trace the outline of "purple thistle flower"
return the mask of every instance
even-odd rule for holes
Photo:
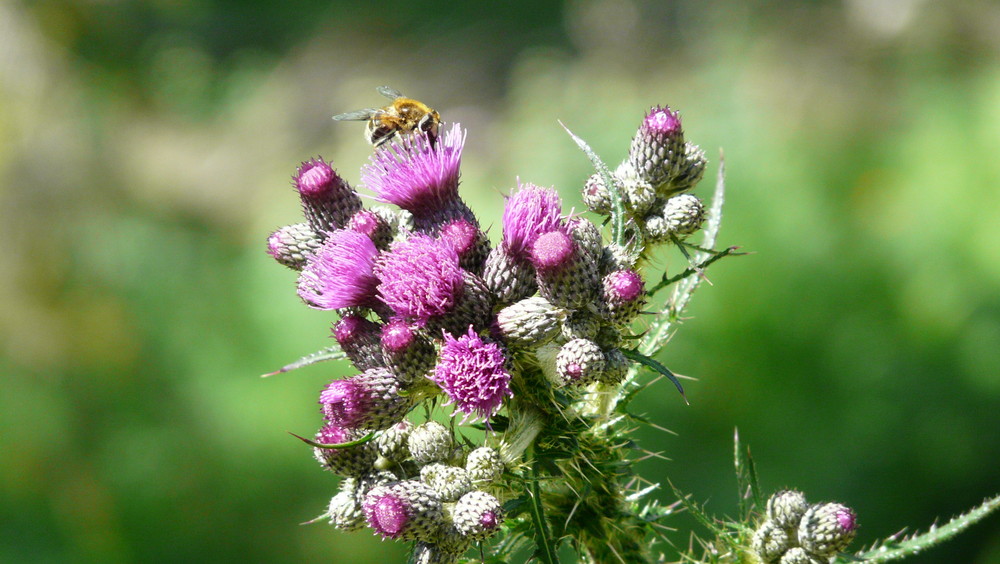
[[[615,303],[620,303],[631,302],[640,298],[644,291],[644,286],[642,278],[634,270],[618,270],[608,274],[603,280],[606,299]]]
[[[333,336],[338,343],[341,349],[358,369],[362,371],[383,365],[380,338],[381,326],[359,315],[349,314],[343,316],[333,327]]]
[[[381,368],[372,368],[350,378],[332,381],[321,393],[319,400],[325,418],[336,425],[347,428],[358,428],[379,429],[386,428],[398,422],[405,414],[411,404],[410,398],[399,395],[398,383],[395,378],[388,370]]]
[[[463,218],[460,218],[442,226],[438,237],[452,246],[460,256],[464,256],[475,248],[478,239],[479,229],[477,225]]]
[[[375,266],[374,272],[379,281],[377,289],[380,299],[398,315],[425,322],[430,318],[448,313],[454,308],[457,299],[461,296],[463,287],[463,271],[459,264],[459,256],[451,245],[426,235],[414,234],[408,239],[394,243],[388,252],[383,254]]]
[[[298,295],[310,306],[317,309],[327,310],[356,306],[372,306],[378,304],[375,300],[376,288],[378,281],[373,274],[373,270],[378,251],[374,244],[366,235],[348,230],[338,230],[330,234],[323,246],[310,260],[300,275],[298,283]]]
[[[446,207],[458,200],[459,170],[462,150],[465,140],[465,133],[456,122],[434,145],[424,135],[410,135],[376,150],[370,158],[370,163],[362,168],[361,181],[375,193],[380,201],[394,204],[418,216],[425,216]]]
[[[518,258],[525,258],[536,238],[543,233],[556,229],[560,225],[561,202],[557,192],[552,189],[543,188],[530,184],[521,185],[519,190],[507,199],[502,219],[503,229],[503,248],[511,255]]]
[[[681,123],[679,114],[670,110],[668,106],[662,107],[658,106],[654,106],[644,119],[640,129],[640,135],[659,136],[666,136],[675,135],[681,132]]]
[[[506,369],[506,356],[498,344],[484,342],[470,327],[468,334],[455,338],[445,331],[438,363],[430,379],[445,391],[456,410],[465,414],[463,422],[471,417],[487,419],[499,410],[505,398],[513,395],[509,387],[511,375]]]
[[[366,520],[375,533],[385,538],[400,540],[428,540],[437,536],[442,524],[442,513],[441,500],[431,487],[419,481],[407,480],[374,487],[368,492],[362,504]]]

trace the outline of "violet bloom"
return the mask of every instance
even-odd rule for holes
[[[405,135],[401,140],[377,149],[370,159],[370,163],[362,168],[361,181],[376,194],[380,201],[394,204],[418,216],[426,216],[450,206],[458,200],[459,170],[462,150],[465,140],[465,133],[457,123],[433,144],[423,135]]]
[[[503,351],[497,344],[484,342],[470,327],[468,334],[455,338],[445,331],[438,363],[430,379],[445,391],[456,410],[464,413],[463,423],[471,417],[485,419],[495,414],[500,408],[505,398],[513,395],[510,389],[510,375],[506,368],[506,358]]]
[[[433,317],[440,316],[452,311],[463,290],[463,271],[459,263],[459,257],[452,245],[425,235],[415,234],[405,240],[394,243],[387,252],[382,255],[375,266],[374,272],[379,281],[377,288],[379,298],[398,315],[424,322]]]
[[[503,248],[512,256],[525,259],[535,240],[539,235],[556,229],[560,225],[561,202],[557,192],[552,189],[543,188],[527,183],[507,199],[502,219],[503,229]]]
[[[348,230],[338,230],[330,234],[323,246],[310,260],[300,275],[298,283],[298,295],[310,306],[317,309],[328,310],[356,306],[376,306],[375,292],[378,281],[373,274],[378,250],[369,238],[363,234]]]

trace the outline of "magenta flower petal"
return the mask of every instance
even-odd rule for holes
[[[424,135],[410,135],[376,150],[370,158],[370,163],[362,168],[361,180],[368,188],[376,193],[379,200],[396,205],[418,216],[432,213],[445,207],[458,199],[459,170],[462,150],[465,140],[465,133],[457,123],[433,144]]]
[[[470,417],[486,419],[495,414],[503,404],[504,398],[512,396],[510,388],[510,375],[506,368],[506,358],[502,349],[496,344],[486,342],[470,328],[468,334],[455,338],[446,331],[435,372],[429,378],[445,391],[456,410],[465,414],[463,421]]]
[[[421,321],[450,312],[461,294],[463,286],[463,271],[460,266],[458,254],[450,244],[425,235],[415,234],[408,239],[394,243],[388,252],[382,255],[376,265],[374,272],[379,281],[377,289],[380,299],[398,315]]]
[[[370,306],[375,304],[375,292],[378,281],[373,274],[378,250],[369,238],[363,234],[348,230],[338,230],[330,234],[325,243],[302,271],[298,283],[298,295],[313,308],[327,310],[355,306]]]
[[[561,203],[558,193],[554,190],[526,184],[507,199],[502,219],[503,229],[503,246],[508,253],[517,258],[525,258],[535,240],[539,235],[556,229],[560,225]]]

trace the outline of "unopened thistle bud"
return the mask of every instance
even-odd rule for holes
[[[663,216],[666,221],[668,230],[672,233],[682,237],[691,234],[700,228],[705,219],[705,209],[701,200],[690,194],[680,194],[667,200],[663,208]]]
[[[585,252],[581,252],[571,236],[560,228],[541,235],[534,241],[530,259],[536,270],[540,293],[555,305],[571,309],[578,308],[594,301],[599,285],[597,265]]]
[[[309,257],[315,254],[322,245],[322,240],[316,232],[307,223],[303,222],[283,227],[275,231],[267,239],[267,253],[280,263],[294,270],[301,270],[305,265]]]
[[[477,484],[490,484],[496,482],[500,477],[504,469],[504,465],[498,451],[490,447],[478,447],[469,453],[466,460],[466,468],[473,482]]]
[[[703,177],[707,161],[703,150],[697,145],[687,142],[685,145],[685,152],[684,159],[675,177],[668,183],[662,187],[659,192],[662,195],[667,196],[689,190],[695,186]]]
[[[468,547],[468,543],[460,550],[448,550],[439,544],[435,543],[417,542],[414,548],[410,562],[414,564],[453,564],[457,562]]]
[[[398,423],[386,429],[372,441],[379,455],[394,462],[401,462],[409,456],[407,445],[408,438],[415,426],[408,420],[404,419]]]
[[[787,531],[791,532],[797,529],[802,518],[809,508],[805,495],[801,492],[794,490],[783,490],[775,493],[769,498],[766,504],[766,515],[768,519]]]
[[[292,181],[300,196],[304,215],[309,225],[322,239],[327,233],[343,227],[351,216],[361,209],[362,205],[359,197],[328,163],[319,158],[304,162],[298,168]]]
[[[758,527],[753,536],[751,542],[751,547],[764,563],[776,563],[783,553],[791,546],[792,542],[787,531],[782,528],[770,520],[766,520]]]
[[[580,309],[563,318],[561,326],[561,334],[564,340],[583,339],[595,340],[599,334],[602,324],[602,320],[595,314],[586,309]]]
[[[810,554],[803,547],[792,547],[782,555],[779,561],[779,564],[826,564],[829,562],[829,558],[821,558]]]
[[[645,302],[645,291],[643,281],[640,275],[633,270],[619,270],[610,273],[604,277],[602,282],[604,303],[606,307],[608,320],[615,324],[627,324],[639,313]]]
[[[684,157],[684,137],[679,114],[671,111],[669,107],[656,107],[652,108],[643,121],[631,145],[628,160],[641,178],[655,187],[664,184],[676,175]]]
[[[499,500],[491,494],[481,491],[471,491],[460,498],[456,504],[452,513],[455,527],[462,535],[473,539],[482,540],[488,538],[498,531],[503,522],[503,511]]]
[[[494,301],[494,297],[483,279],[469,271],[463,271],[461,292],[456,296],[453,310],[449,315],[429,319],[425,329],[432,334],[439,334],[443,330],[453,333],[463,332],[471,325],[477,330],[487,328],[491,320]]]
[[[331,448],[313,447],[314,456],[321,465],[333,473],[342,476],[359,476],[370,472],[376,457],[376,453],[369,441],[358,445],[340,448]],[[365,434],[358,430],[345,428],[329,422],[315,435],[315,442],[321,444],[332,445],[348,443],[362,438]]]
[[[621,192],[623,204],[632,215],[639,216],[643,215],[650,210],[657,198],[657,192],[654,185],[640,175],[632,163],[626,160],[615,170],[614,177],[621,187]]]
[[[421,467],[420,472],[421,481],[430,486],[437,492],[443,502],[454,502],[467,493],[472,489],[472,482],[470,474],[463,468],[451,466],[440,463],[432,463]]]
[[[563,345],[556,358],[556,370],[562,385],[586,386],[599,378],[605,367],[605,360],[604,353],[596,343],[587,339],[575,339]]]
[[[606,350],[604,354],[605,362],[605,368],[600,377],[602,383],[609,386],[614,386],[620,384],[625,378],[628,372],[630,362],[619,349],[615,348],[614,349]]]
[[[394,235],[395,230],[391,224],[381,215],[374,211],[366,209],[360,210],[351,217],[346,226],[347,229],[366,235],[380,251],[387,249]]]
[[[359,371],[382,366],[384,364],[380,338],[381,326],[361,316],[348,314],[334,324],[332,333],[339,346]]]
[[[542,296],[534,296],[519,301],[502,309],[497,315],[497,324],[503,338],[510,346],[519,347],[537,346],[546,343],[559,334],[561,321],[567,316],[567,311],[552,304]]]
[[[365,524],[364,514],[361,505],[358,501],[353,491],[342,490],[332,498],[329,505],[327,514],[332,525],[341,530],[346,531],[354,531],[362,528]]]
[[[430,463],[443,461],[450,457],[452,453],[453,443],[451,433],[444,425],[435,421],[429,421],[414,428],[410,434],[407,441],[409,451],[414,461],[419,465],[425,465]]]
[[[382,327],[380,340],[385,363],[402,383],[408,383],[422,377],[432,370],[436,361],[437,353],[431,341],[408,322],[400,318],[396,318],[391,320]]]
[[[606,215],[610,214],[613,205],[611,192],[604,182],[602,176],[598,173],[593,173],[586,181],[583,190],[583,200],[585,205],[592,211],[599,214]]]
[[[856,515],[852,509],[839,503],[825,503],[811,506],[806,512],[799,523],[798,534],[799,544],[809,552],[815,555],[827,557],[833,556],[847,548],[856,535],[857,529]]]
[[[599,228],[591,220],[578,216],[566,219],[565,226],[567,231],[577,244],[580,251],[586,255],[590,261],[595,262],[600,260],[604,249],[603,238]]]
[[[391,372],[383,368],[372,368],[350,378],[334,381],[323,390],[319,399],[324,417],[331,422],[344,427],[370,429],[385,429],[400,421],[412,405],[412,398],[399,394],[399,383]]]
[[[408,480],[373,488],[365,497],[363,508],[369,526],[378,534],[384,538],[400,540],[433,540],[438,536],[442,523],[442,512],[441,501],[434,490],[422,482],[412,480]]]
[[[498,246],[491,251],[486,259],[483,272],[483,280],[498,304],[507,305],[532,295],[537,289],[537,285],[534,267],[526,258],[519,258],[512,255],[502,246]]]
[[[478,224],[474,219],[458,218],[442,225],[438,233],[438,238],[453,246],[460,257],[460,265],[468,271],[477,275],[482,274],[485,261],[490,251],[490,243],[485,233],[480,229]]]

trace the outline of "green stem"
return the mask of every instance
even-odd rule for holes
[[[537,471],[538,460],[534,460],[530,466],[529,475],[530,489],[529,493],[532,519],[534,523],[536,549],[535,556],[545,564],[557,564],[557,559],[550,541],[551,536],[545,519]]]

